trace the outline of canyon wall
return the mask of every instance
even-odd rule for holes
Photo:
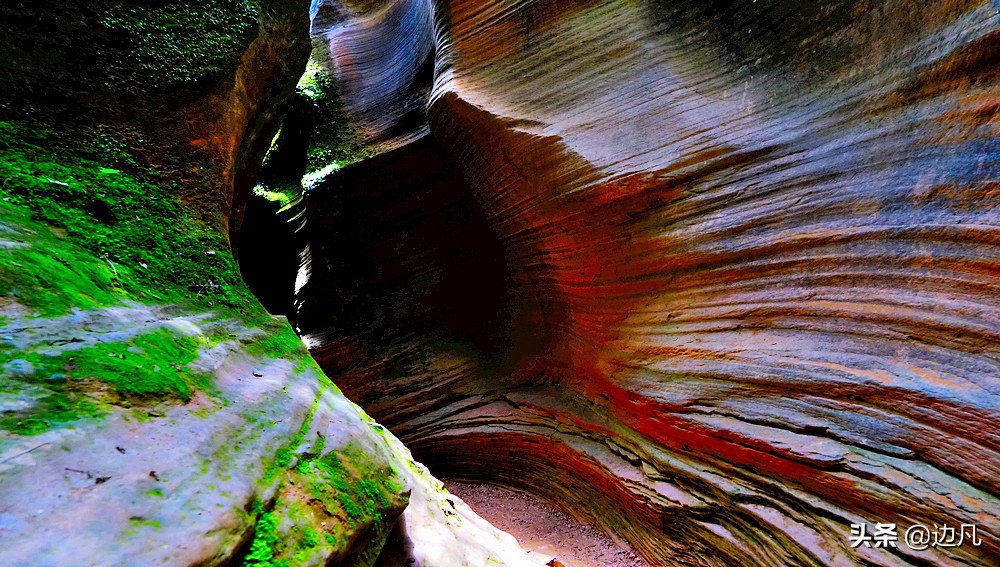
[[[41,5],[13,1],[0,8],[0,229],[0,564],[15,566],[116,565],[245,565],[253,567],[288,565],[536,565],[509,535],[494,529],[446,491],[391,433],[346,399],[315,364],[284,317],[271,317],[244,284],[232,253],[253,183],[311,51],[309,2],[223,0],[158,3],[68,0]]]
[[[434,21],[434,84],[426,102],[430,136],[339,172],[307,195],[309,253],[300,274],[298,325],[315,356],[349,396],[396,433],[438,475],[491,481],[532,492],[610,531],[656,565],[992,565],[1000,554],[1000,372],[997,100],[1000,23],[993,2],[851,1],[799,2],[443,0],[426,7]],[[365,48],[331,37],[331,52],[356,64],[336,75],[360,117],[379,103],[364,94],[373,80],[396,89],[397,59],[367,57]],[[902,542],[907,527],[976,524],[982,544],[912,549]],[[899,545],[886,549],[850,545],[851,524],[896,523]],[[386,25],[385,43],[398,41]]]

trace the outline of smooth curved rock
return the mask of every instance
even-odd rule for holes
[[[532,491],[610,530],[656,565],[917,564],[991,565],[1000,554],[1000,397],[997,253],[998,231],[997,59],[1000,24],[991,2],[602,2],[467,1],[435,3],[435,85],[429,104],[430,130],[477,205],[451,233],[440,228],[456,202],[448,183],[422,180],[402,189],[383,189],[382,175],[411,156],[404,147],[375,164],[360,163],[343,182],[334,177],[310,196],[314,282],[300,289],[304,330],[315,355],[351,397],[389,427],[437,474],[498,482]],[[900,526],[976,524],[983,543],[923,550],[851,548],[851,523],[884,523]],[[323,269],[347,257],[335,243],[352,242],[351,258],[372,271],[352,271],[351,290],[388,309],[359,326],[342,325],[336,307],[321,306]],[[378,203],[386,191],[425,192],[430,211],[397,196],[383,206],[341,204],[347,180],[358,190],[351,202]],[[473,267],[500,261],[503,289],[481,285]],[[334,220],[345,211],[362,231],[352,233]],[[390,71],[375,64],[363,72],[375,78]],[[488,317],[464,310],[475,303]]]
[[[434,40],[429,0],[395,0],[332,2],[324,0],[313,0],[311,34],[315,43],[314,55],[315,61],[336,78],[346,114],[368,143],[390,149],[427,133],[425,109],[432,81]]]

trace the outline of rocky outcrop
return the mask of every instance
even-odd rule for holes
[[[301,326],[316,357],[351,397],[392,430],[437,474],[495,482],[531,491],[617,534],[655,565],[992,564],[1000,553],[1000,447],[998,374],[996,72],[998,22],[992,2],[734,2],[435,2],[435,75],[428,107],[432,137],[341,172],[308,196],[311,261],[301,273]],[[976,524],[982,544],[914,549],[902,542],[907,527]],[[899,545],[886,549],[850,545],[851,524],[896,523]],[[397,70],[376,60],[340,76],[349,86],[391,77]],[[354,313],[323,297],[329,288],[358,299]],[[411,166],[419,161],[442,173],[420,178]],[[331,49],[346,58],[353,46],[333,41]]]
[[[68,1],[44,5],[6,3],[0,12],[0,228],[0,546],[3,565],[359,565],[535,565],[510,536],[482,521],[420,466],[398,440],[347,400],[317,367],[285,319],[268,314],[242,281],[232,253],[250,186],[310,52],[308,2],[226,0],[148,4]]]

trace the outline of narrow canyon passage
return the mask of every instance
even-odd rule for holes
[[[995,0],[309,0],[59,0],[0,4],[0,564],[20,566],[463,567],[565,565],[732,566],[996,566],[1000,559],[1000,2]]]
[[[558,504],[632,545],[652,565],[989,564],[1000,552],[996,479],[999,474],[996,251],[998,150],[995,137],[997,18],[992,3],[894,2],[876,7],[864,2],[588,2],[571,5],[523,0],[499,3],[398,0],[367,5],[319,1],[314,10],[338,16],[313,22],[314,59],[337,80],[346,114],[378,154],[336,171],[304,195],[297,287],[289,313],[315,358],[350,398],[389,428],[433,471],[450,478],[509,486]],[[983,534],[981,546],[876,549],[850,545],[851,524],[976,524]],[[426,122],[412,120],[414,100],[426,103]]]

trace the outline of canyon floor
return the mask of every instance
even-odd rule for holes
[[[514,536],[523,549],[537,556],[545,558],[549,565],[562,565],[566,567],[648,567],[645,563],[630,550],[619,545],[598,529],[574,519],[562,512],[527,494],[493,485],[481,483],[467,483],[450,480],[442,480],[449,491],[461,498],[480,516],[499,528]]]

